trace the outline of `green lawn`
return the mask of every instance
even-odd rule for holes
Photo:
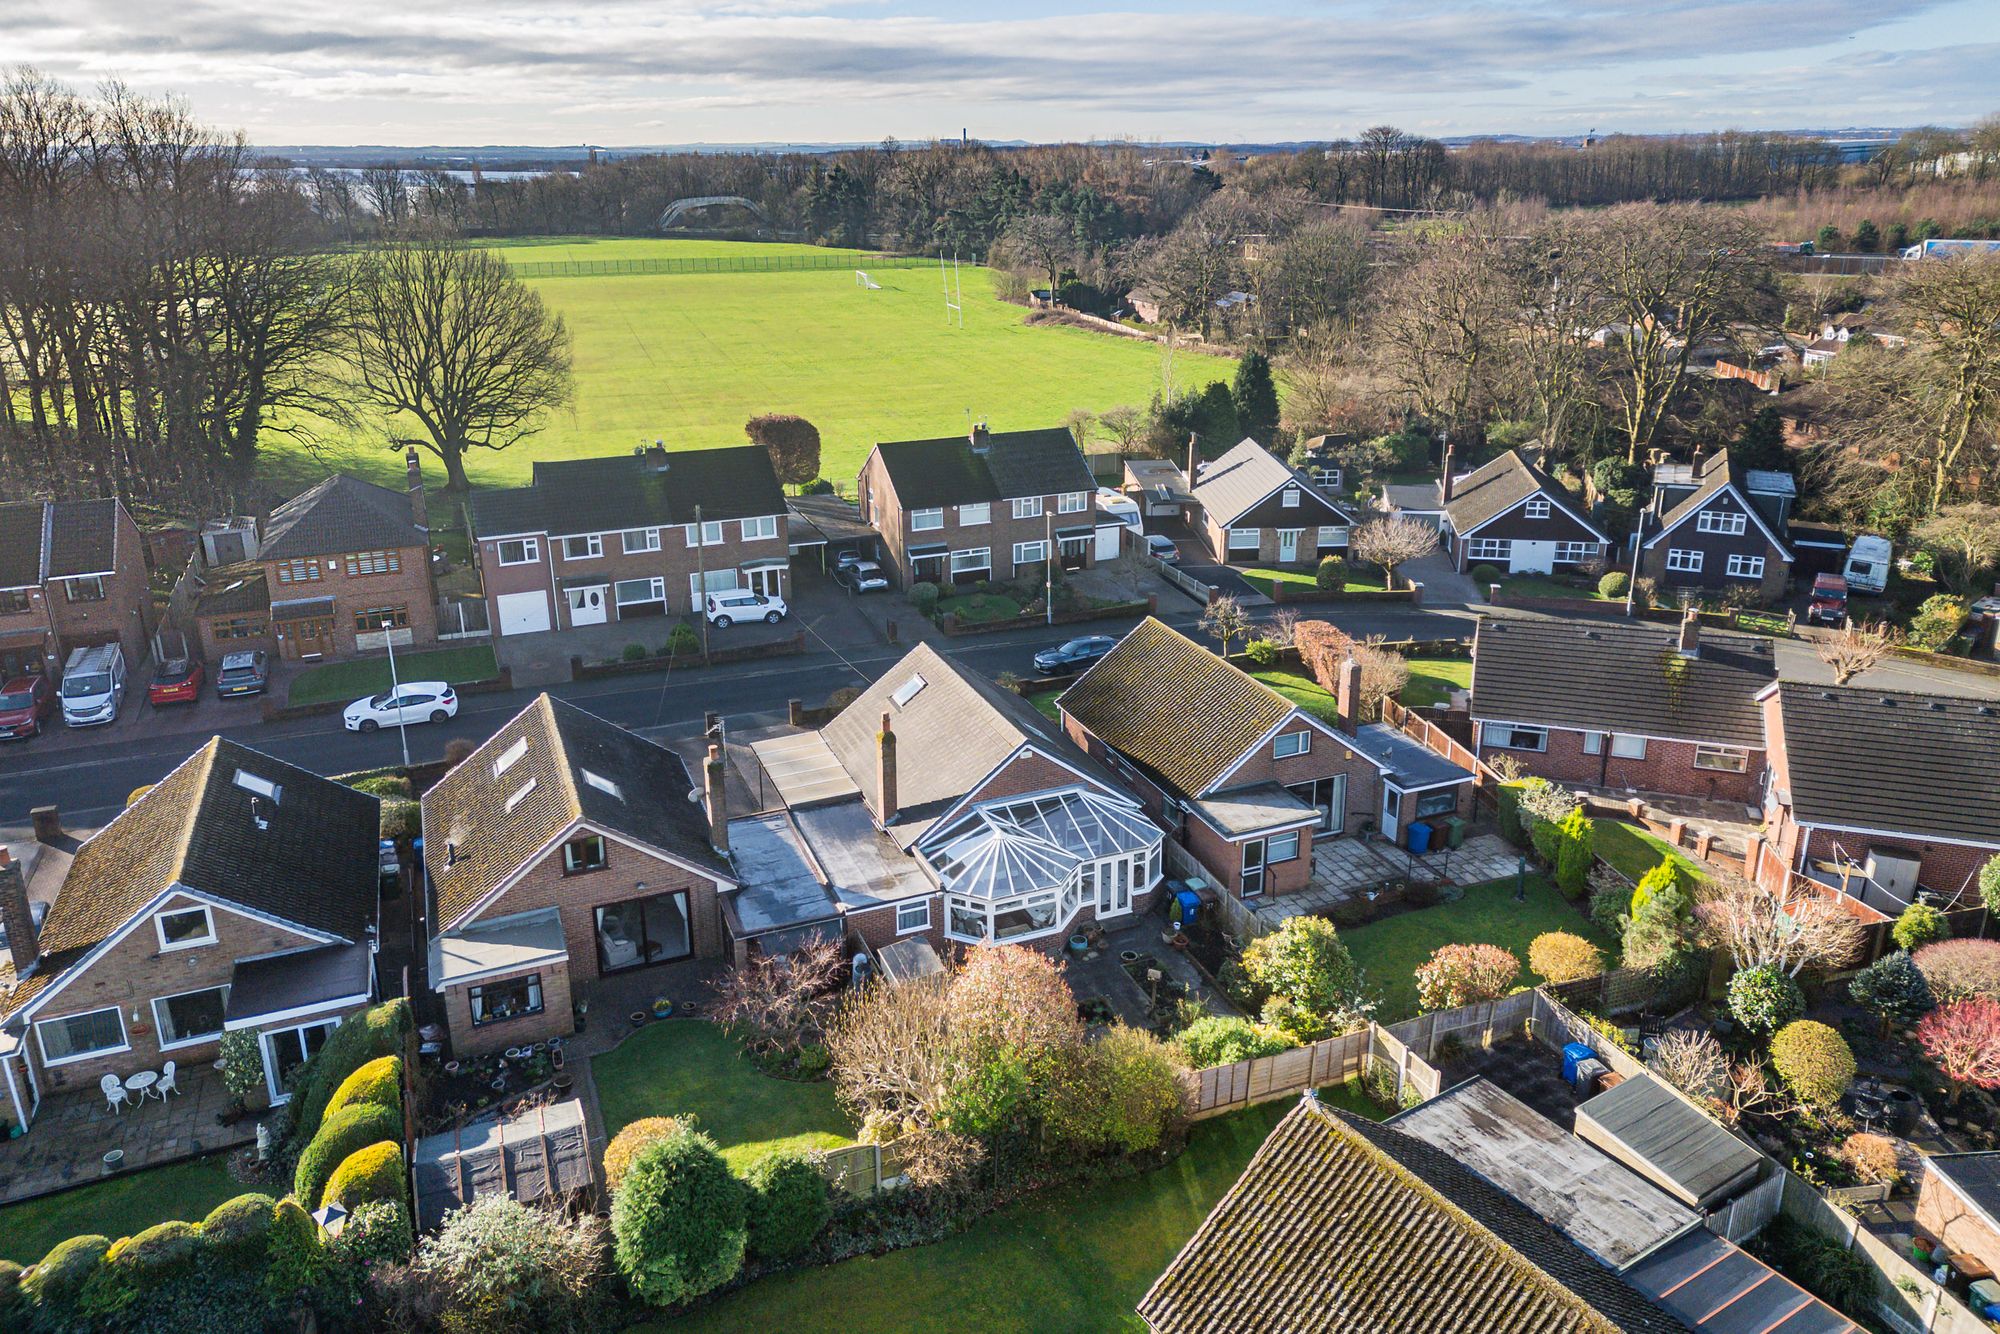
[[[1252,669],[1249,674],[1312,715],[1330,724],[1337,724],[1337,709],[1334,696],[1322,687],[1310,676],[1300,671],[1284,668]]]
[[[1459,901],[1390,917],[1361,927],[1341,930],[1340,936],[1382,1000],[1375,1019],[1389,1024],[1418,1013],[1414,971],[1441,945],[1487,943],[1507,948],[1523,962],[1522,983],[1541,982],[1525,968],[1531,940],[1545,932],[1562,930],[1588,938],[1605,951],[1607,963],[1615,958],[1616,946],[1546,880],[1532,873],[1528,878],[1526,903],[1514,903],[1515,881],[1511,878],[1468,887]]]
[[[334,701],[350,701],[390,689],[390,663],[386,657],[330,662],[304,669],[292,682],[287,703],[297,706]],[[499,673],[492,646],[481,644],[410,653],[398,653],[395,660],[396,678],[401,681],[441,680],[456,684],[493,680]]]
[[[1057,702],[1063,692],[1053,690],[1038,693],[1027,697],[1039,713],[1053,722],[1060,722],[1061,717]]]
[[[663,439],[670,450],[743,444],[743,422],[761,412],[795,412],[810,418],[822,432],[822,475],[850,483],[874,442],[962,434],[970,413],[1000,431],[1060,424],[1071,410],[1145,404],[1161,387],[1163,349],[1157,344],[1055,325],[1029,327],[1024,309],[995,299],[987,269],[962,267],[964,326],[946,322],[936,268],[870,270],[882,290],[857,288],[851,271],[531,278],[527,281],[565,321],[574,339],[575,397],[537,435],[502,452],[474,450],[467,466],[476,485],[523,485],[535,460],[622,453],[641,440]],[[328,428],[318,459],[274,433],[264,436],[265,472],[280,485],[297,486],[336,468],[401,488],[401,452],[387,448],[381,422],[364,421],[350,433]],[[548,238],[493,247],[519,262],[799,253],[803,246],[650,239]],[[1233,359],[1181,353],[1171,369],[1177,391],[1231,376]],[[423,462],[434,486],[442,475],[428,453]]]
[[[1503,593],[1526,598],[1560,598],[1623,602],[1623,596],[1616,599],[1603,599],[1594,586],[1574,587],[1540,575],[1524,574],[1505,577],[1501,581]]]
[[[1600,818],[1594,821],[1593,849],[1598,856],[1635,883],[1664,859],[1673,860],[1688,879],[1697,881],[1706,877],[1702,866],[1662,839],[1639,827],[1612,819]]]
[[[868,1330],[877,1334],[931,1334],[1141,1330],[1132,1308],[1230,1186],[1293,1101],[1287,1098],[1195,1125],[1187,1150],[1166,1167],[1139,1177],[1065,1188],[983,1219],[967,1231],[937,1243],[770,1277],[689,1316],[638,1327],[654,1334],[695,1334],[752,1329],[798,1331]],[[1376,1119],[1382,1114],[1351,1085],[1322,1092],[1328,1102]]]
[[[39,1261],[54,1245],[75,1235],[100,1233],[114,1240],[168,1220],[200,1221],[218,1204],[254,1188],[233,1180],[227,1169],[228,1154],[219,1154],[119,1176],[99,1183],[0,1208],[0,1258],[25,1265]],[[33,1133],[59,1134],[52,1126]]]
[[[937,607],[939,617],[949,614],[955,615],[961,622],[976,623],[1011,619],[1022,615],[1022,604],[1013,598],[1002,594],[984,593],[944,597],[939,600]]]
[[[607,1137],[643,1116],[695,1116],[697,1128],[717,1140],[731,1166],[739,1171],[763,1151],[781,1144],[809,1149],[841,1147],[852,1142],[853,1126],[836,1102],[831,1084],[782,1080],[764,1074],[740,1053],[737,1043],[717,1025],[703,1020],[671,1020],[648,1025],[593,1061],[592,1069]]]
[[[1409,658],[1410,679],[1398,696],[1405,707],[1420,708],[1447,701],[1453,689],[1470,689],[1473,663],[1469,659],[1447,658]]]
[[[1263,595],[1273,596],[1273,584],[1281,583],[1292,589],[1317,591],[1318,587],[1315,571],[1311,569],[1248,567],[1236,571]],[[1378,572],[1357,570],[1350,567],[1345,589],[1349,591],[1385,591],[1383,576]]]

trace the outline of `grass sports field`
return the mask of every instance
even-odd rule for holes
[[[1069,411],[1146,403],[1161,385],[1162,350],[1154,344],[1060,327],[1027,327],[1023,308],[996,301],[986,269],[962,265],[964,327],[946,323],[939,273],[935,267],[869,269],[880,291],[858,286],[851,267],[817,271],[539,277],[528,280],[567,322],[575,339],[576,393],[572,409],[552,417],[540,434],[505,452],[474,451],[467,463],[475,484],[510,485],[526,482],[533,460],[622,452],[642,440],[664,439],[670,449],[744,444],[743,422],[761,411],[790,411],[809,417],[822,431],[824,476],[850,482],[873,442],[963,432],[969,412],[1000,430],[1060,424]],[[547,238],[498,242],[490,248],[521,265],[841,255],[800,245],[644,239]],[[376,432],[332,441],[316,463],[274,435],[267,438],[268,472],[287,484],[323,476],[327,463],[400,487],[400,468]],[[1177,389],[1231,375],[1233,361],[1181,352],[1172,366]],[[426,471],[441,482],[441,472],[427,456]]]

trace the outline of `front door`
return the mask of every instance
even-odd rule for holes
[[[286,623],[283,628],[283,656],[289,659],[315,659],[323,656],[333,648],[333,620],[327,616]]]
[[[598,585],[568,589],[565,594],[569,609],[570,621],[573,626],[592,625],[606,623],[608,618],[606,595],[607,586]]]
[[[1244,844],[1242,865],[1241,896],[1247,899],[1260,895],[1264,891],[1266,870],[1265,861],[1266,845],[1265,840],[1259,839]]]
[[[764,566],[747,569],[744,574],[748,589],[760,595],[770,597],[782,597],[782,566]]]
[[[299,1067],[322,1047],[329,1036],[339,1023],[338,1019],[326,1019],[291,1028],[269,1030],[260,1035],[268,1093],[273,1106],[288,1101],[290,1093],[286,1086]]]
[[[1303,530],[1281,529],[1278,532],[1278,562],[1283,563],[1295,563],[1298,558],[1299,543]]]
[[[1381,829],[1384,836],[1392,842],[1397,840],[1400,830],[1399,814],[1400,804],[1403,794],[1402,790],[1385,782],[1383,788],[1383,801],[1381,817]]]

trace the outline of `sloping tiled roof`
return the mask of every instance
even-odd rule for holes
[[[448,930],[577,819],[661,851],[727,879],[729,866],[710,846],[704,807],[689,798],[694,785],[676,753],[543,693],[423,795],[422,802],[426,838],[425,857],[437,898],[432,931]]]
[[[1097,483],[1067,427],[1032,430],[988,433],[985,453],[976,453],[965,436],[877,444],[901,508],[908,510],[1094,490]]]
[[[414,524],[409,495],[341,474],[328,478],[276,508],[264,525],[259,559],[272,560],[428,545],[428,535]]]
[[[1787,682],[1778,687],[1794,817],[1802,823],[1836,825],[2000,845],[2000,703],[1993,700]]]
[[[1184,795],[1200,795],[1252,746],[1291,713],[1294,706],[1275,691],[1158,620],[1149,616],[1062,695],[1060,706],[1104,742]]]
[[[47,571],[48,578],[106,574],[115,570],[117,558],[117,533],[120,502],[113,498],[53,502],[50,508]]]
[[[1537,616],[1484,617],[1475,635],[1471,713],[1477,719],[1624,733],[1758,749],[1764,748],[1762,714],[1754,696],[1775,679],[1776,671],[1770,639],[1702,627],[1696,658],[1677,653],[1678,627],[1671,623]]]
[[[1193,492],[1214,523],[1226,527],[1288,482],[1297,484],[1304,493],[1346,515],[1314,486],[1310,479],[1254,440],[1247,437],[1222,455],[1200,466],[1200,479]]]
[[[1777,541],[1782,552],[1784,548],[1777,534],[1770,532],[1767,521],[1749,500],[1752,491],[1750,475],[1735,462],[1726,449],[1718,448],[1694,466],[1690,480],[1694,490],[1660,517],[1658,531],[1647,537],[1646,546],[1651,547],[1668,535],[1678,525],[1703,508],[1713,497],[1726,488],[1733,487],[1752,523]],[[1781,478],[1789,485],[1792,481],[1789,474],[1767,472],[1763,476]]]
[[[0,502],[0,588],[18,588],[41,584],[43,577],[43,542],[46,505],[41,501]]]
[[[199,617],[242,614],[269,610],[271,604],[265,572],[261,564],[255,561],[246,561],[212,570],[206,575],[204,585],[193,603],[192,614]]]
[[[1448,1156],[1404,1133],[1307,1100],[1281,1120],[1232,1188],[1139,1303],[1138,1313],[1155,1334],[1205,1334],[1225,1330],[1390,1334],[1664,1334],[1684,1327],[1521,1204]]]
[[[1444,506],[1454,530],[1462,536],[1539,492],[1599,536],[1600,540],[1608,540],[1579,510],[1567,490],[1515,450],[1509,450],[1454,483],[1452,497]]]
[[[535,463],[531,486],[477,494],[472,503],[475,529],[483,536],[545,532],[555,536],[690,524],[698,507],[703,521],[712,522],[786,514],[787,504],[767,450],[753,445],[696,450],[662,451]]]

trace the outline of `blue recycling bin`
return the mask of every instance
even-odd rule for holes
[[[1181,919],[1183,928],[1190,926],[1194,923],[1200,904],[1199,896],[1193,890],[1181,889],[1176,896],[1181,909]]]
[[[1577,1066],[1584,1061],[1595,1059],[1596,1055],[1593,1048],[1587,1044],[1573,1041],[1562,1048],[1562,1076],[1565,1083],[1574,1086]]]
[[[1422,855],[1428,851],[1432,836],[1432,828],[1429,824],[1421,822],[1412,822],[1407,828],[1406,845],[1410,853]]]

